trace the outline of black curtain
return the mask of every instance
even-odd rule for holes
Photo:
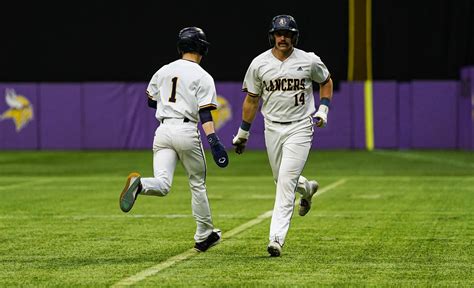
[[[159,67],[177,58],[176,38],[180,29],[187,26],[198,26],[204,29],[211,44],[208,56],[203,59],[202,66],[218,81],[242,81],[246,70],[252,59],[269,47],[267,35],[271,19],[278,14],[294,15],[301,32],[299,47],[317,53],[329,67],[336,81],[345,79],[347,66],[347,1],[298,2],[278,1],[169,1],[165,4],[161,1],[65,1],[61,2],[35,1],[28,3],[21,1],[4,1],[1,5],[0,30],[3,40],[0,46],[0,82],[19,81],[51,81],[56,82],[79,81],[148,81]]]
[[[395,79],[401,81],[407,81],[413,79],[459,79],[459,71],[463,66],[474,65],[474,0],[458,0],[454,1],[444,0],[415,1],[397,0],[385,0],[383,1],[373,1],[373,67],[374,79]]]
[[[199,26],[204,29],[212,45],[202,65],[218,81],[241,81],[251,60],[260,53],[269,48],[267,33],[272,17],[279,14],[290,14],[295,17],[301,32],[299,47],[318,54],[331,71],[335,83],[347,79],[348,13],[348,1],[312,1],[308,2],[288,1],[171,1],[165,5],[160,1],[58,1],[5,1],[1,3],[0,32],[2,39],[0,47],[0,82],[31,81],[55,82],[98,81],[148,81],[153,73],[161,66],[177,58],[175,43],[178,31],[185,26]],[[419,79],[458,79],[460,67],[474,64],[474,0],[425,0],[419,1],[393,0],[373,1],[373,78],[402,80]]]

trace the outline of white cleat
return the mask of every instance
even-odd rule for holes
[[[270,242],[267,248],[267,250],[271,257],[278,257],[280,256],[282,247],[281,246],[277,241],[274,241]]]
[[[308,197],[304,198],[303,197],[300,199],[299,210],[299,212],[298,210],[300,216],[304,216],[308,213],[311,208],[312,200],[313,195],[316,194],[317,191],[319,186],[318,182],[314,180],[308,182],[311,188],[310,187],[310,192]]]

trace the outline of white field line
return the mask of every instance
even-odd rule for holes
[[[395,151],[396,152],[391,151],[377,150],[378,151],[373,151],[373,153],[384,156],[388,156],[406,159],[417,160],[439,164],[445,166],[450,166],[448,165],[464,168],[474,168],[474,163],[467,163],[449,159],[446,157],[442,158],[432,157],[424,155],[415,154],[411,154]]]
[[[319,189],[313,197],[316,197],[324,193],[329,191],[338,186],[345,183],[348,180],[344,179],[341,179],[321,189]]]
[[[150,276],[152,276],[165,269],[179,262],[187,259],[198,254],[199,253],[192,248],[180,254],[174,256],[154,266],[144,270],[134,275],[127,278],[121,280],[115,284],[110,287],[119,287],[130,286],[135,284],[145,279]],[[269,210],[249,221],[223,234],[222,238],[228,239],[236,235],[261,222],[270,217],[271,217],[273,210]],[[318,191],[315,195],[316,196],[324,193],[346,182],[345,178],[333,183]]]
[[[26,181],[23,181],[24,179],[21,181],[23,182],[14,183],[6,185],[0,186],[0,191],[4,190],[8,190],[13,189],[20,188],[24,186],[34,186],[37,184],[42,184],[54,181],[53,179],[47,179],[41,178],[43,179],[38,179]]]
[[[99,219],[113,219],[136,218],[146,218],[150,219],[157,218],[167,219],[186,218],[195,218],[190,214],[134,214],[129,215],[0,215],[0,219],[14,219],[18,220],[39,219],[59,219],[76,220]],[[216,214],[213,216],[217,218],[221,218],[236,219],[243,218],[244,216],[235,215],[231,214]]]
[[[26,219],[41,219],[45,218],[54,219],[82,220],[93,219],[113,219],[136,218],[162,218],[166,219],[181,218],[193,218],[192,214],[153,214],[149,215],[135,214],[129,215],[0,215],[0,219],[17,219],[21,220]],[[236,216],[224,215],[218,215],[219,217],[226,218],[237,218]]]
[[[180,254],[174,256],[156,265],[142,271],[134,275],[127,278],[121,280],[112,286],[110,287],[119,287],[130,286],[135,284],[145,279],[150,276],[154,275],[163,270],[173,265],[178,262],[185,260],[199,253],[192,248]],[[272,215],[272,209],[260,215],[256,218],[249,221],[223,234],[221,238],[230,238],[235,235],[261,222]]]

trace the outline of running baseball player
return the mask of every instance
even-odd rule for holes
[[[311,208],[312,198],[317,191],[319,184],[314,180],[309,180],[301,175],[311,149],[313,133],[313,125],[320,127],[325,127],[327,123],[327,117],[333,93],[333,84],[328,69],[318,56],[311,52],[306,52],[295,47],[298,41],[299,32],[295,19],[289,15],[277,15],[272,20],[268,36],[272,48],[262,53],[253,59],[245,75],[242,88],[246,95],[243,105],[242,114],[242,122],[237,134],[232,141],[237,154],[243,153],[250,135],[249,130],[262,100],[261,112],[264,117],[266,148],[276,188],[276,195],[270,228],[268,250],[270,256],[280,256],[291,221],[296,196],[295,191],[301,194],[299,205],[299,216],[305,216]],[[312,81],[319,83],[320,105],[316,112]]]
[[[194,237],[195,243],[194,247],[198,252],[203,252],[220,241],[221,237],[221,231],[214,228],[206,187],[206,159],[197,124],[199,120],[209,142],[214,160],[219,167],[226,167],[229,161],[227,152],[216,134],[211,111],[217,107],[217,98],[214,80],[200,65],[203,56],[207,55],[209,43],[203,30],[197,27],[186,27],[179,32],[177,44],[177,49],[181,58],[162,67],[154,74],[147,87],[148,105],[156,109],[156,117],[161,123],[156,130],[153,145],[153,163],[154,177],[146,178],[135,172],[129,174],[124,188],[120,196],[120,207],[123,212],[129,212],[134,204],[138,195],[166,196],[170,191],[177,162],[181,162],[188,176],[192,199],[192,210],[197,226]]]

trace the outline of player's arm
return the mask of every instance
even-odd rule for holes
[[[244,100],[242,111],[242,121],[244,121],[248,123],[252,123],[255,118],[256,114],[258,110],[260,97],[257,96],[252,94],[247,94]]]
[[[147,90],[148,104],[148,106],[151,108],[157,109],[157,101],[153,100],[153,98],[149,93]]]
[[[330,103],[332,99],[333,95],[333,82],[330,76],[330,74],[327,79],[322,83],[319,84],[320,105],[319,106],[318,110],[314,116],[316,120],[316,126],[319,127],[325,127],[327,123],[327,115],[329,111]]]
[[[241,154],[245,151],[246,144],[250,134],[249,132],[251,125],[255,118],[259,105],[260,97],[254,94],[248,93],[245,98],[243,103],[242,112],[242,122],[238,130],[238,134],[234,136],[232,143],[235,147],[236,153]]]
[[[332,100],[333,94],[333,82],[330,76],[328,76],[328,79],[324,82],[319,84],[320,90],[319,89],[320,99],[326,98],[330,101]]]
[[[213,133],[215,133],[215,129],[213,120],[211,112],[212,108],[208,107],[200,110],[199,109],[199,114],[202,125],[203,130],[207,136]]]
[[[207,137],[207,139],[210,145],[212,154],[215,162],[219,167],[223,168],[227,166],[229,162],[228,156],[225,148],[218,137],[215,132],[215,128],[211,112],[216,107],[210,107],[203,108],[199,110],[199,115],[202,125],[203,130]]]

